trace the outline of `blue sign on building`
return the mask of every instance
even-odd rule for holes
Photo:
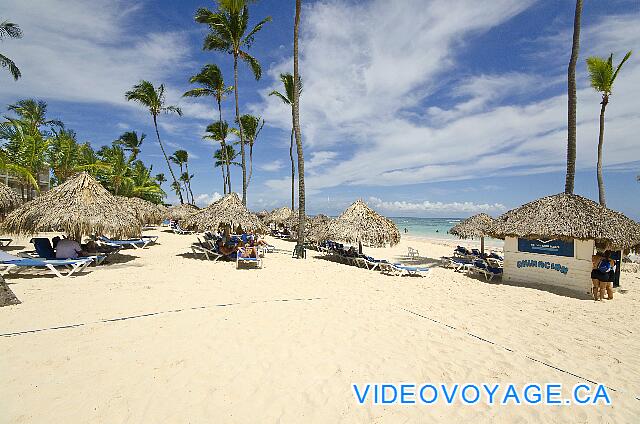
[[[518,251],[523,252],[560,256],[573,257],[574,255],[574,245],[573,241],[551,240],[533,240],[518,238]]]

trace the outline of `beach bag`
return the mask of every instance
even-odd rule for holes
[[[602,259],[598,265],[598,270],[603,273],[607,273],[611,270],[611,266],[609,261],[605,259]]]

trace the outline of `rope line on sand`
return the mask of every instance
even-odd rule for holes
[[[192,310],[199,310],[220,307],[224,307],[235,306],[245,304],[270,303],[281,302],[304,301],[324,300],[328,298],[315,297],[311,298],[274,299],[267,300],[246,302],[227,303],[181,308],[172,310],[160,311],[121,317],[106,319],[83,323],[79,323],[43,328],[20,331],[0,334],[0,337],[11,337],[48,331],[75,328],[89,325],[115,322],[166,314],[175,313]]]
[[[419,317],[433,322],[448,328],[452,330],[456,330],[461,332],[476,339],[503,349],[512,353],[518,353],[518,352],[500,344],[464,330],[424,315],[408,309],[400,307],[402,310]],[[560,372],[567,374],[579,379],[595,385],[600,384],[592,380],[584,377],[541,360],[537,359],[523,353],[524,358],[528,359]],[[602,386],[613,392],[625,393],[623,391],[617,390],[606,385],[602,384]],[[636,400],[640,401],[640,396],[633,396]]]

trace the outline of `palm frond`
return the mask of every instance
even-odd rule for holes
[[[288,98],[283,95],[279,92],[275,90],[270,93],[269,92],[269,96],[275,96],[281,99],[282,102],[286,104],[291,104]]]
[[[620,70],[623,65],[630,57],[632,53],[632,51],[629,51],[624,57],[623,59],[618,66],[612,77],[611,83],[612,81],[612,84],[615,80]]]
[[[9,71],[16,82],[21,76],[21,72],[17,66],[12,60],[5,56],[1,54],[0,55],[0,67],[7,68],[9,69]]]
[[[256,80],[260,80],[261,76],[261,71],[262,73],[261,67],[257,59],[247,53],[243,51],[240,51],[239,54],[240,58],[248,64],[251,68],[253,73]]]
[[[16,24],[15,24],[6,20],[0,23],[0,40],[6,37],[13,38],[22,38],[22,31],[17,24]]]

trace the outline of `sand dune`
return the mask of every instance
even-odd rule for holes
[[[3,423],[40,423],[275,422],[474,422],[634,422],[640,412],[640,363],[639,274],[623,274],[622,285],[627,291],[609,302],[595,302],[535,288],[487,282],[445,269],[435,267],[428,278],[392,277],[311,256],[306,260],[295,260],[284,254],[268,254],[263,270],[235,270],[235,264],[195,259],[186,254],[193,238],[159,231],[159,244],[143,250],[127,250],[118,262],[70,279],[18,276],[7,279],[22,304],[0,309],[0,334],[43,330],[0,338],[1,371],[0,402]],[[569,406],[359,405],[350,386],[354,383],[560,383],[570,388],[584,378],[614,387],[611,406]],[[409,245],[419,249],[422,257],[412,262],[430,264],[452,250],[445,242],[436,243],[406,238],[395,248],[366,250],[375,257],[400,259]],[[582,378],[555,370],[532,359],[553,365]],[[278,247],[291,249],[293,244],[276,240]]]

